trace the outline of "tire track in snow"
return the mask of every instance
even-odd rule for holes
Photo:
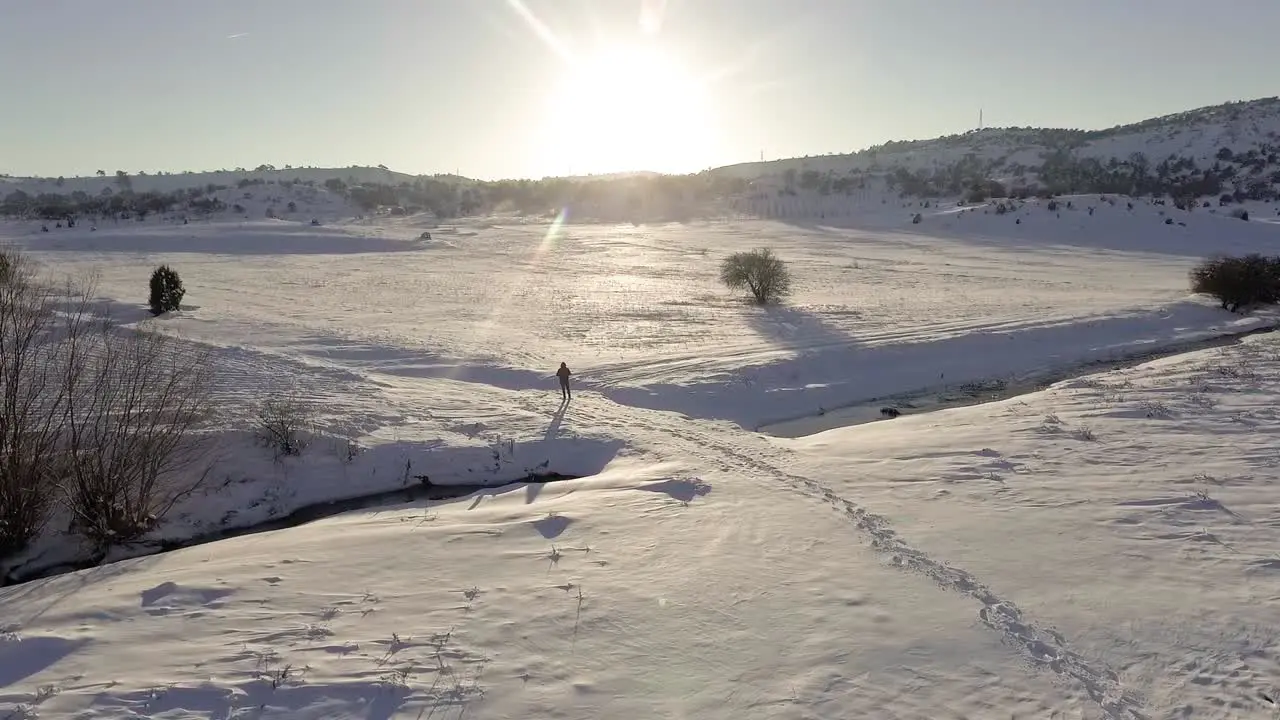
[[[1124,688],[1117,673],[1100,661],[1092,661],[1069,648],[1066,639],[1055,630],[1039,625],[1010,600],[998,594],[965,570],[951,566],[912,546],[898,535],[887,518],[872,512],[817,481],[787,472],[710,433],[694,433],[680,429],[677,424],[659,425],[650,421],[642,414],[620,414],[613,403],[584,394],[587,416],[595,426],[608,426],[631,435],[638,430],[675,438],[699,449],[695,456],[719,452],[750,472],[776,478],[803,495],[824,501],[852,521],[857,529],[869,535],[871,548],[889,557],[891,566],[927,577],[943,588],[969,596],[981,603],[978,615],[981,622],[999,634],[1005,643],[1016,648],[1035,666],[1048,669],[1060,676],[1077,682],[1110,720],[1146,720],[1144,697]],[[591,408],[599,403],[607,403],[615,412],[605,407]]]

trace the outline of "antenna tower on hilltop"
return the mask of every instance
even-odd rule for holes
[[[980,108],[979,114],[979,118],[978,129],[980,132],[983,128],[983,109]]]

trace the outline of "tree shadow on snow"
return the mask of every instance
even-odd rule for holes
[[[0,627],[9,622],[29,625],[65,600],[96,584],[111,580],[136,570],[142,570],[154,562],[154,557],[137,557],[114,562],[71,573],[42,578],[0,588]],[[16,567],[9,571],[10,576],[21,574],[22,567]]]
[[[192,713],[211,718],[237,718],[247,709],[258,709],[252,717],[284,717],[317,720],[330,717],[360,717],[369,720],[389,720],[397,715],[413,693],[409,687],[376,677],[364,681],[312,683],[303,678],[282,681],[269,672],[255,672],[245,669],[244,675],[269,675],[230,686],[208,683],[192,687],[171,687],[137,691],[113,696],[106,694],[99,696],[94,705],[102,708],[132,712],[154,717],[177,711],[186,716]],[[422,700],[432,707],[464,706],[472,698],[461,692],[450,698],[443,693],[422,693]]]
[[[72,640],[58,637],[44,636],[25,637],[18,641],[6,642],[0,638],[0,688],[8,687],[49,668],[87,644],[87,639]]]
[[[233,590],[222,588],[197,588],[180,586],[172,582],[165,582],[157,586],[144,590],[140,593],[141,607],[146,608],[157,606],[164,600],[171,604],[204,606],[213,603],[234,593]]]
[[[354,344],[352,340],[320,335],[315,335],[302,339],[301,353],[359,373],[378,373],[398,377],[416,379],[440,379],[493,386],[505,390],[519,391],[542,387],[550,390],[554,388],[555,377],[548,383],[548,372],[505,367],[476,360],[445,357],[428,351],[393,346]]]
[[[905,393],[950,392],[963,388],[964,384],[993,379],[1028,381],[1099,363],[1144,356],[1201,341],[1236,329],[1242,332],[1254,326],[1237,327],[1239,317],[1199,300],[1188,300],[1104,316],[1084,316],[1069,321],[986,328],[939,338],[920,338],[866,345],[820,329],[795,344],[798,355],[744,368],[731,378],[718,378],[693,385],[659,384],[637,387],[602,388],[601,393],[618,403],[682,413],[693,418],[730,421],[749,429],[814,415],[863,402],[886,400]],[[788,309],[775,309],[773,314],[785,323],[798,314]]]
[[[826,322],[820,314],[800,307],[783,305],[770,305],[766,306],[752,305],[746,313],[747,324],[756,334],[767,340],[777,349],[791,351],[817,351],[849,346],[857,343],[856,338]]]
[[[712,486],[699,479],[672,479],[648,485],[641,486],[637,489],[644,491],[663,493],[675,500],[687,504],[697,498],[710,494]]]
[[[573,523],[572,519],[559,515],[552,514],[533,522],[532,524],[542,537],[549,540],[559,537]]]
[[[109,321],[116,326],[139,323],[150,319],[154,317],[145,303],[130,303],[112,299],[98,297],[89,302],[86,308],[90,314],[97,318]],[[80,309],[74,299],[67,298],[59,301],[54,304],[56,310],[63,313],[75,313]],[[186,309],[192,309],[189,305]]]

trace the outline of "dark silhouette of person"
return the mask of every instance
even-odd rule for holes
[[[571,399],[571,392],[569,382],[570,377],[572,373],[563,361],[556,373],[559,380],[562,393],[562,399],[566,402]]]

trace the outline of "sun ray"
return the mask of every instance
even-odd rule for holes
[[[506,276],[505,297],[493,303],[490,312],[485,320],[474,324],[470,339],[478,345],[485,343],[491,338],[504,332],[508,324],[503,322],[511,307],[518,299],[513,288],[526,286],[525,278],[541,274],[543,261],[556,247],[558,242],[563,236],[563,228],[569,217],[569,209],[565,207],[560,209],[548,227],[541,240],[532,252],[530,266],[527,270],[518,271],[519,278],[513,277],[516,273]],[[460,366],[444,375],[450,379],[457,379],[466,369]]]
[[[566,62],[573,63],[575,59],[574,54],[570,48],[521,0],[507,0],[507,4],[523,19],[540,39],[560,58]]]
[[[643,0],[641,4],[639,21],[641,29],[646,35],[655,35],[660,32],[666,11],[667,0]]]
[[[552,249],[554,246],[568,217],[568,207],[560,208],[560,210],[557,215],[553,220],[544,236],[535,255],[535,261]]]

